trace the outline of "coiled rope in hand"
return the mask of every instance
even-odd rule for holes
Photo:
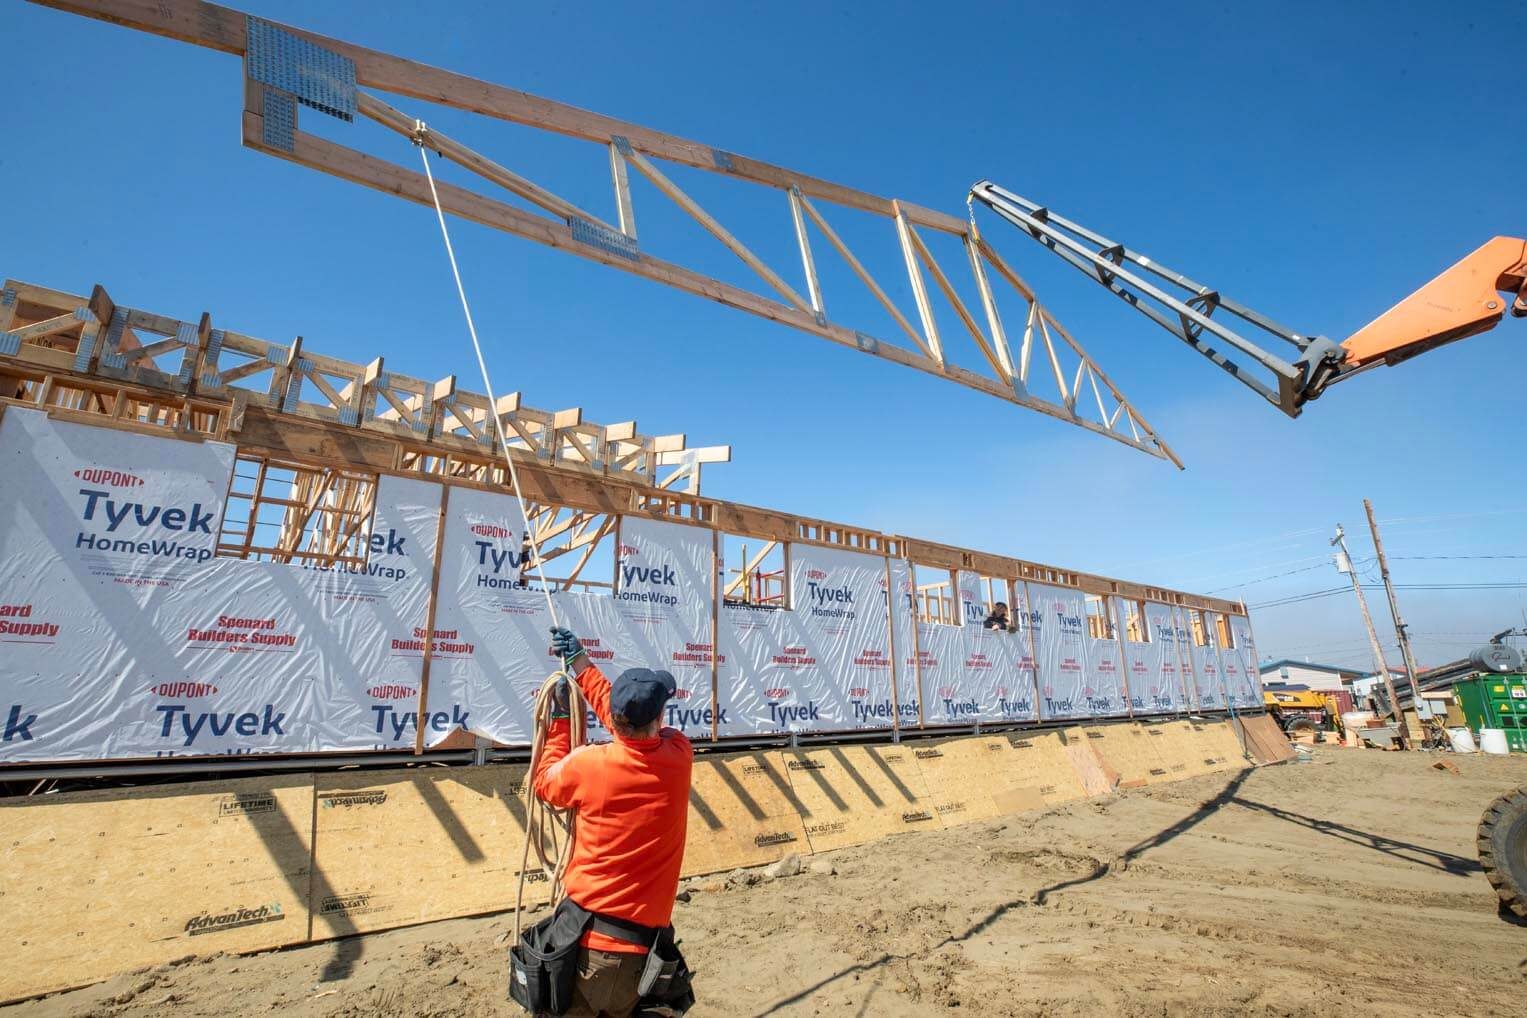
[[[548,882],[551,906],[555,907],[565,894],[563,879],[576,835],[576,811],[556,808],[540,799],[535,793],[533,780],[543,755],[546,738],[552,720],[554,691],[558,682],[566,680],[569,691],[570,752],[586,743],[586,708],[584,699],[574,678],[561,668],[548,676],[536,693],[532,709],[533,734],[530,757],[524,783],[525,835],[515,907],[515,944],[520,938],[525,886],[530,876],[532,851],[540,871]]]

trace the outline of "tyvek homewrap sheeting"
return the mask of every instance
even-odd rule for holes
[[[982,627],[991,606],[985,603],[986,584],[973,571],[956,574],[963,625],[954,628],[945,653],[958,670],[952,674],[957,689],[953,696],[939,697],[939,702],[927,701],[932,714],[949,723],[1002,722],[1009,720],[1034,720],[1034,683],[1023,663],[1029,657],[1029,633]],[[1015,618],[1013,605],[1008,605],[1008,618]]]
[[[899,722],[902,727],[913,727],[921,723],[923,711],[923,696],[919,681],[919,669],[916,658],[917,638],[914,633],[916,618],[915,582],[911,565],[904,559],[889,559],[889,601],[891,605],[891,631],[894,643],[894,669],[898,696]]]
[[[1211,639],[1215,641],[1224,702],[1232,708],[1244,709],[1260,701],[1252,695],[1238,648],[1223,645],[1220,628],[1221,614],[1205,611],[1204,616]]]
[[[1262,706],[1262,700],[1257,657],[1249,620],[1239,616],[1229,616],[1228,621],[1236,647],[1224,651],[1222,657],[1233,657],[1238,675],[1233,676],[1229,664],[1225,667],[1227,688],[1230,692],[1232,705],[1240,709]]]
[[[497,584],[493,563],[519,547],[518,505],[508,496],[470,490],[458,504],[462,489],[453,489],[447,513],[436,629],[440,639],[455,636],[465,653],[435,652],[429,698],[432,718],[448,712],[469,715],[468,729],[503,743],[525,743],[530,737],[530,710],[536,689],[559,664],[548,652],[552,619],[543,592]],[[664,669],[674,674],[679,693],[669,702],[665,723],[697,737],[710,737],[713,707],[710,660],[711,532],[695,528],[641,519],[623,519],[617,549],[617,587],[614,595],[553,593],[559,621],[580,636],[591,660],[612,679],[629,667]],[[608,738],[591,711],[588,716],[591,738]],[[448,730],[426,732],[431,745],[444,738]]]
[[[177,442],[49,420],[38,412],[12,409],[0,423],[0,454],[17,483],[0,502],[0,597],[8,644],[0,674],[0,695],[15,716],[0,743],[0,761],[373,749],[391,744],[393,731],[415,715],[420,660],[406,648],[422,636],[439,486],[405,479],[381,478],[369,565],[361,569],[253,562],[213,556],[234,458],[232,446],[213,442]]]
[[[1176,606],[1173,610],[1172,618],[1184,693],[1184,701],[1189,709],[1202,709],[1198,703],[1197,679],[1193,665],[1191,651],[1192,641],[1186,618],[1186,609]]]
[[[1139,680],[1131,670],[1131,694],[1136,699],[1136,713],[1167,713],[1184,709],[1187,703],[1182,686],[1181,661],[1176,642],[1176,626],[1172,606],[1156,602],[1143,602],[1142,619],[1149,641],[1143,645],[1146,670]],[[1134,648],[1143,646],[1135,643]]]
[[[530,705],[536,688],[557,663],[548,652],[550,620],[542,594],[519,587],[520,572],[524,564],[524,521],[513,497],[473,489],[452,488],[447,500],[441,558],[427,713],[431,721],[443,714],[449,719],[444,725],[425,724],[425,744],[434,745],[459,727],[505,742],[525,742],[530,736]]]
[[[918,628],[922,679],[924,695],[923,709],[925,725],[972,724],[980,714],[980,704],[974,692],[967,684],[965,667],[966,649],[961,626],[919,621]]]
[[[1194,642],[1190,645],[1190,658],[1195,676],[1195,686],[1198,710],[1203,711],[1224,710],[1227,705],[1223,678],[1220,667],[1220,655],[1216,643],[1216,636],[1210,612],[1204,612],[1205,625],[1204,630],[1205,645],[1201,646]]]
[[[361,567],[214,559],[191,586],[172,594],[159,628],[178,616],[183,622],[187,653],[179,659],[188,678],[203,676],[215,686],[239,690],[243,704],[214,697],[194,698],[180,727],[185,745],[172,751],[200,753],[367,750],[412,746],[417,715],[426,610],[441,487],[412,479],[379,478],[368,563]],[[258,710],[263,714],[258,739],[241,738],[237,723],[224,735],[216,732],[220,715]],[[265,739],[264,703],[286,716],[284,735]],[[190,739],[197,715],[208,713],[204,730]]]
[[[1084,698],[1083,705],[1088,716],[1103,717],[1128,715],[1130,708],[1126,693],[1124,653],[1119,639],[1095,639],[1089,630],[1084,629],[1083,644],[1086,654],[1087,683],[1083,691]]]
[[[187,676],[179,663],[186,650],[185,634],[157,626],[173,591],[189,587],[213,557],[235,450],[224,443],[165,441],[54,421],[39,411],[8,408],[0,425],[0,609],[0,722],[0,761],[154,755],[156,746],[141,730],[155,715],[135,707],[148,701],[155,687],[179,690],[181,683],[196,682],[195,692],[214,685],[207,676]],[[166,711],[165,723],[174,732],[180,727]],[[156,465],[152,472],[139,467],[145,460]],[[136,713],[141,722],[122,724]]]
[[[1084,596],[1081,591],[1038,584],[1028,584],[1035,627],[1035,644],[1041,694],[1039,715],[1046,720],[1087,716],[1086,692],[1088,688]]]
[[[366,565],[356,568],[253,562],[213,556],[234,458],[232,447],[53,421],[37,411],[11,407],[0,422],[0,623],[0,762],[273,752],[313,752],[410,747],[420,726],[431,744],[462,728],[511,744],[528,742],[530,695],[557,664],[547,653],[551,620],[542,593],[517,586],[524,566],[522,522],[512,497],[454,485],[449,489],[427,708],[419,715],[428,592],[444,487],[425,480],[380,477]],[[1018,633],[915,624],[908,564],[848,550],[791,545],[793,608],[767,613],[729,609],[722,614],[722,693],[718,710],[709,677],[715,536],[707,529],[630,517],[621,524],[616,595],[554,594],[561,620],[583,636],[593,660],[612,676],[630,666],[667,667],[680,683],[665,720],[700,737],[770,731],[889,727],[898,712],[902,725],[952,723],[1031,718],[1034,659],[1043,659],[1048,717],[1085,717],[1077,704],[1100,689],[1098,655],[1088,644],[1080,592],[1037,585],[1027,606],[1021,582],[1011,608]],[[1249,625],[1234,619],[1241,677],[1254,661]],[[1214,691],[1220,682],[1220,652],[1201,650]],[[886,618],[887,590],[895,591],[894,654]],[[1223,693],[1205,696],[1204,710],[1224,706]],[[1252,686],[1241,694],[1247,707],[1257,703]]]
[[[737,735],[776,732],[807,732],[892,727],[895,716],[887,602],[887,566],[884,557],[803,544],[790,547],[790,608],[782,611],[724,605],[721,611],[722,681],[728,722],[720,734]],[[906,707],[903,723],[916,724],[916,701]]]
[[[668,522],[626,517],[619,522],[614,619],[586,630],[603,638],[614,653],[612,678],[629,666],[669,670],[676,680],[677,692],[666,708],[665,724],[697,737],[708,737],[714,724],[721,723],[713,697],[712,620],[718,591],[714,579],[716,571],[715,536],[710,530]],[[605,600],[590,595],[585,601],[590,607]]]

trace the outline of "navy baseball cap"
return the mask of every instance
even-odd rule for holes
[[[610,705],[612,713],[623,717],[627,723],[638,728],[648,724],[661,715],[666,702],[676,692],[676,681],[668,671],[656,671],[644,668],[631,668],[620,674],[611,686]]]

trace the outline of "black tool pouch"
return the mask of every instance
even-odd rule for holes
[[[649,951],[647,961],[638,984],[640,999],[636,1013],[641,1018],[676,1018],[685,1014],[695,1002],[691,983],[692,975],[674,938],[672,926],[660,931]]]
[[[554,913],[523,932],[520,941],[509,951],[509,998],[533,1015],[561,1016],[571,1008],[577,975],[580,940],[591,919],[590,914],[565,899]]]

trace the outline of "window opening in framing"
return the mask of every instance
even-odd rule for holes
[[[526,517],[539,547],[540,569],[534,561],[531,543],[527,538],[522,541],[523,565],[518,586],[530,590],[542,590],[541,575],[544,570],[547,587],[554,591],[574,591],[583,593],[613,595],[618,567],[618,551],[615,540],[618,516],[574,509],[532,501],[526,503]]]
[[[1085,609],[1089,636],[1095,640],[1115,640],[1117,636],[1117,628],[1108,610],[1108,602],[1106,596],[1096,595],[1085,595]]]
[[[988,619],[992,618],[999,603],[1003,606],[1007,624],[999,626],[994,624],[989,628],[996,632],[1011,633],[1016,632],[1016,618],[1014,612],[1011,582],[1007,579],[984,576],[976,576],[976,591],[968,592],[962,589],[960,599],[962,607],[965,611],[964,625],[985,627]],[[966,593],[974,594],[972,599]]]
[[[722,598],[723,604],[777,610],[789,607],[788,544],[782,541],[736,535],[721,534],[721,568]]]
[[[242,451],[237,455],[218,539],[218,555],[248,560],[362,567],[367,562],[378,475],[331,466],[313,466]]]
[[[953,570],[920,565],[913,562],[912,566],[916,592],[918,617],[920,621],[946,625],[959,625],[960,621]]]
[[[1150,624],[1145,617],[1145,603],[1132,597],[1120,597],[1114,599],[1119,608],[1119,628],[1129,643],[1144,644],[1151,643]]]
[[[1188,609],[1187,614],[1193,646],[1202,648],[1209,646],[1208,631],[1202,611],[1195,609]]]
[[[1228,616],[1221,614],[1216,616],[1215,622],[1220,648],[1225,649],[1236,649],[1237,645],[1235,640],[1233,631],[1230,626]]]

